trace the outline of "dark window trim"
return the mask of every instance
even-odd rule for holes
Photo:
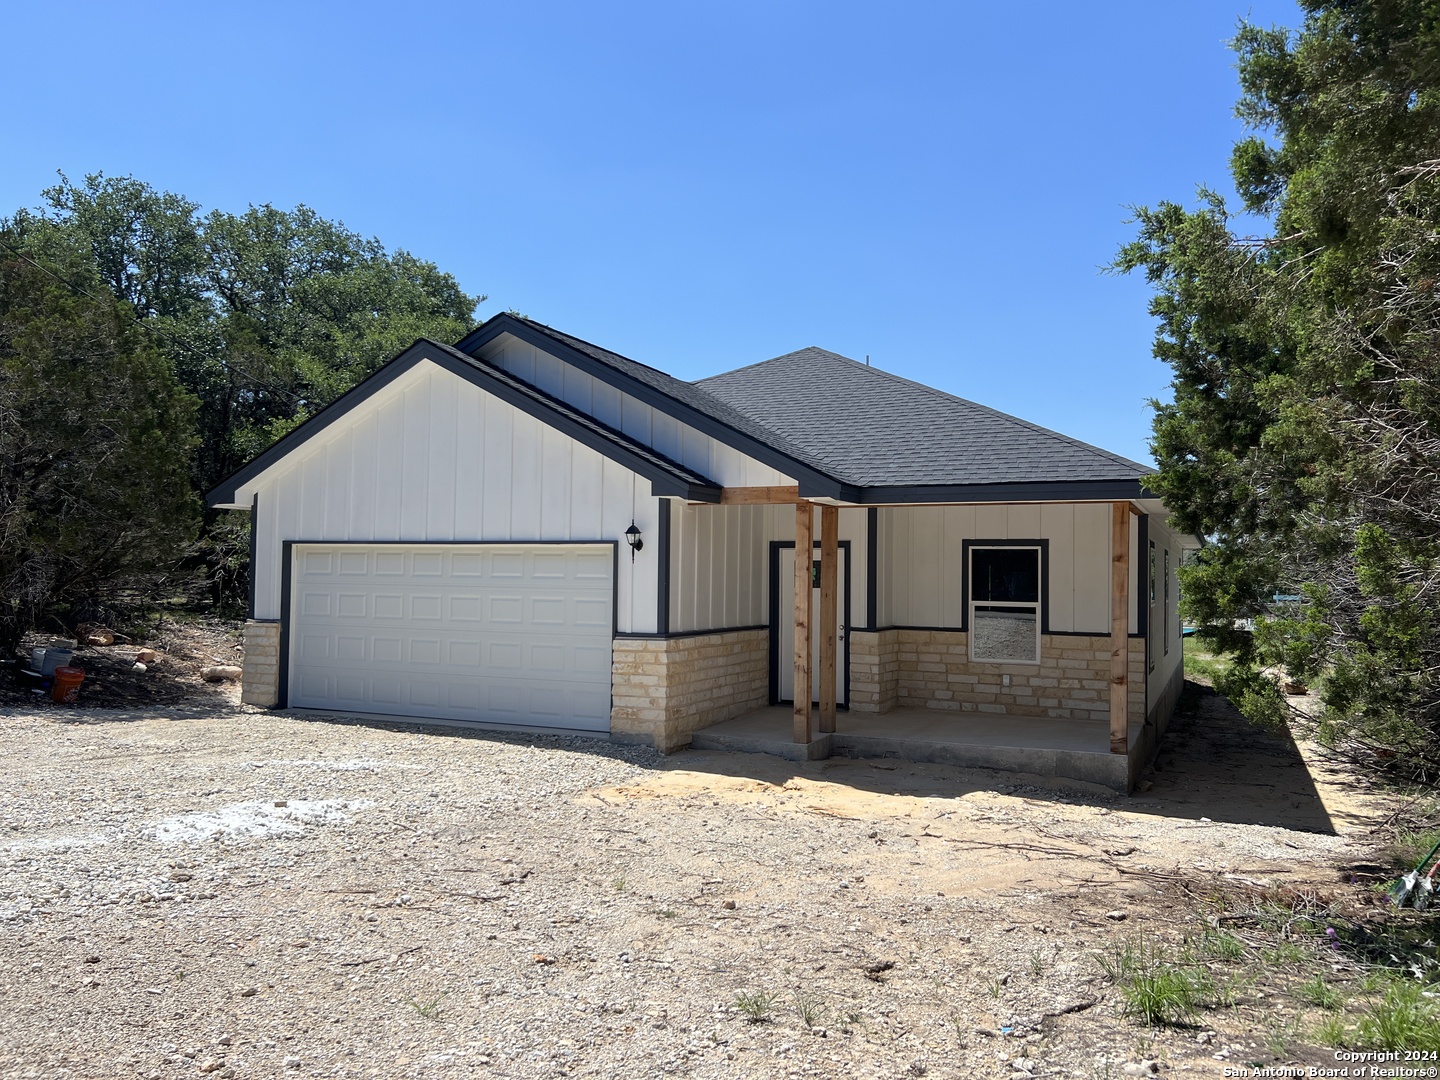
[[[793,699],[778,698],[779,670],[778,662],[780,590],[779,585],[780,551],[786,548],[795,549],[796,541],[771,540],[769,556],[770,575],[769,602],[769,700],[771,704],[793,704]],[[848,710],[851,685],[851,612],[852,608],[851,567],[851,540],[839,539],[836,546],[845,552],[843,563],[845,573],[844,608],[841,614],[841,624],[845,633],[843,664],[844,671],[843,690],[843,702],[837,702],[837,707]],[[814,540],[812,546],[815,550],[822,548],[822,540]],[[837,585],[839,576],[837,567]]]
[[[1049,634],[1050,583],[1049,568],[1049,539],[1015,539],[993,540],[976,538],[962,540],[962,593],[961,632],[969,632],[970,583],[971,563],[970,554],[972,547],[989,548],[1018,547],[1035,548],[1039,550],[1040,558],[1039,608],[1041,621],[1040,634]],[[997,661],[983,661],[990,664]]]

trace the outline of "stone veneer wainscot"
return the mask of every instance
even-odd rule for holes
[[[616,638],[613,653],[611,735],[613,741],[648,744],[666,754],[687,746],[694,731],[766,706],[769,692],[768,630],[747,629],[668,638]]]
[[[1110,639],[1108,635],[1042,635],[1039,664],[972,663],[968,657],[968,634],[961,631],[887,629],[851,632],[851,710],[884,713],[898,706],[1109,722]],[[1145,673],[1144,640],[1131,638],[1129,662],[1129,711],[1132,722],[1145,721]]]
[[[242,671],[242,702],[264,708],[273,708],[279,702],[279,655],[281,628],[279,621],[247,620],[243,630],[244,657]]]

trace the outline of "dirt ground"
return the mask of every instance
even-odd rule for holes
[[[235,682],[208,683],[200,677],[206,667],[241,665],[243,654],[239,625],[232,621],[188,618],[162,621],[138,638],[121,637],[110,646],[94,646],[51,635],[30,634],[23,641],[20,656],[27,659],[32,648],[54,646],[73,650],[72,664],[86,672],[76,704],[65,708],[98,709],[157,707],[233,708],[239,704],[240,686]],[[43,692],[21,682],[18,674],[11,670],[0,675],[0,709],[50,706]],[[140,670],[134,665],[143,648],[157,654]]]
[[[836,1077],[1219,1076],[1240,1065],[1336,1064],[1297,1024],[1280,965],[1260,963],[1234,1002],[1179,1028],[1150,1029],[1125,1014],[1096,957],[1137,939],[1175,943],[1202,930],[1210,897],[1346,894],[1339,868],[1366,860],[1392,804],[1317,763],[1304,749],[1255,731],[1214,695],[1200,697],[1166,740],[1148,791],[1128,799],[1099,791],[1046,792],[1016,775],[876,759],[791,763],[764,756],[688,751],[667,757],[597,741],[366,724],[211,707],[186,712],[41,709],[0,713],[0,1014],[0,1077]]]

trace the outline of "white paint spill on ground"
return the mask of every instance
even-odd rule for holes
[[[333,771],[378,771],[384,769],[399,769],[425,771],[426,766],[390,762],[372,759],[356,759],[331,760],[321,759],[284,760],[249,763],[250,767],[273,766],[318,769]]]
[[[349,820],[346,811],[355,811],[372,805],[372,800],[292,800],[280,807],[269,801],[258,800],[236,804],[216,810],[175,816],[158,822],[147,834],[162,844],[241,839],[261,839],[302,833],[307,826],[344,824]]]

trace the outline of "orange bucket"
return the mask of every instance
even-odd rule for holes
[[[72,704],[76,702],[78,698],[79,688],[85,677],[85,670],[74,667],[63,666],[55,669],[50,694],[52,700],[58,703]]]

